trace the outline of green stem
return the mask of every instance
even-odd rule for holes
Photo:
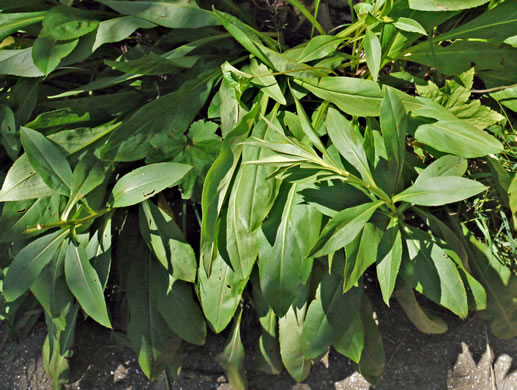
[[[60,221],[52,223],[44,224],[37,224],[36,226],[27,228],[25,231],[26,233],[30,233],[38,231],[60,227],[69,226],[77,226],[99,217],[111,211],[111,208],[106,208],[82,218],[75,219],[71,220]]]

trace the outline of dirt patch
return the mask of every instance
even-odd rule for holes
[[[386,308],[382,302],[374,301],[384,341],[387,362],[385,372],[377,390],[443,390],[484,390],[488,389],[517,390],[517,339],[501,340],[492,336],[486,324],[475,314],[463,321],[450,316],[445,317],[450,329],[445,335],[426,335],[417,331],[397,304],[393,303],[391,308]],[[67,389],[104,390],[167,390],[164,378],[155,383],[148,381],[139,368],[133,352],[121,342],[122,338],[88,321],[84,321],[77,327],[75,352],[72,361],[72,382]],[[250,389],[263,390],[365,390],[370,388],[366,381],[355,371],[352,362],[331,350],[327,359],[314,365],[310,375],[304,384],[296,384],[285,371],[279,376],[266,375],[253,369],[254,363],[251,355],[247,357],[246,365]],[[44,372],[41,357],[41,346],[45,337],[46,327],[40,322],[27,337],[17,342],[6,339],[0,353],[0,390],[51,390],[51,385]],[[183,370],[179,380],[170,384],[173,390],[229,389],[223,371],[213,359],[223,348],[227,336],[210,334],[204,347],[185,345]],[[0,327],[0,340],[5,338],[6,328]]]

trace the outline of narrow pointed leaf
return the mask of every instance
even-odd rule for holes
[[[392,218],[387,228],[382,237],[377,255],[377,275],[383,298],[385,303],[389,306],[389,300],[394,290],[402,258],[402,240],[397,218]]]
[[[381,45],[379,40],[376,34],[369,28],[367,28],[364,40],[364,47],[367,64],[371,74],[374,81],[377,81],[381,63]]]

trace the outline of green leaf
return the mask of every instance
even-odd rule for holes
[[[57,68],[63,58],[69,55],[74,50],[80,40],[76,39],[64,42],[55,41],[51,36],[41,34],[36,40],[32,49],[32,56],[34,63],[46,76]]]
[[[260,63],[253,57],[250,62],[249,73],[256,77],[250,80],[255,85],[260,86],[262,92],[273,99],[277,102],[283,105],[287,104],[285,97],[274,75],[269,75],[271,72],[267,66],[262,63]]]
[[[0,226],[2,226],[2,231],[0,234],[0,242],[20,241],[44,232],[44,229],[31,232],[26,232],[28,227],[34,227],[38,224],[42,225],[59,221],[60,214],[65,204],[64,198],[59,195],[52,195],[54,196],[40,198],[35,201],[30,200],[26,201],[9,202],[4,204],[0,221]]]
[[[445,321],[438,317],[434,316],[426,311],[418,302],[415,297],[413,290],[406,285],[403,286],[395,291],[395,297],[403,309],[409,319],[417,328],[421,332],[429,334],[440,334],[444,333],[449,329]]]
[[[128,37],[138,29],[141,28],[147,29],[155,27],[155,24],[138,17],[132,16],[124,16],[103,21],[100,22],[96,33],[95,43],[93,44],[92,51],[94,51],[101,46],[106,43],[118,42],[123,40]]]
[[[380,242],[376,260],[377,262],[377,276],[384,302],[389,306],[389,301],[395,287],[400,266],[402,259],[402,240],[397,218],[391,218],[386,231],[384,233]]]
[[[3,282],[3,292],[5,297],[8,302],[14,301],[30,288],[43,269],[52,259],[55,256],[60,245],[65,239],[68,234],[68,230],[64,230],[48,234],[36,239],[21,250],[15,257],[9,266]]]
[[[241,299],[242,294],[248,280],[242,280],[226,263],[221,256],[217,256],[212,265],[212,272],[208,278],[202,264],[198,271],[198,294],[205,317],[215,332],[218,333],[224,330],[233,317]]]
[[[242,279],[248,278],[258,256],[257,232],[250,232],[244,224],[240,216],[241,211],[236,199],[238,192],[242,191],[242,187],[247,185],[248,177],[244,176],[242,167],[236,175],[234,186],[230,195],[228,203],[226,219],[226,248],[232,268]]]
[[[460,177],[464,175],[467,169],[468,163],[466,159],[459,157],[451,155],[447,155],[441,157],[434,161],[425,168],[419,175],[415,181],[416,184],[430,178],[444,176],[456,176]]]
[[[109,277],[112,259],[112,244],[111,221],[109,218],[100,228],[96,230],[85,249],[88,258],[98,275],[103,291],[106,288]]]
[[[360,234],[349,244],[345,247],[346,255],[346,260],[344,272],[344,282],[343,291],[346,292],[356,285],[367,269],[376,261],[378,246],[381,240],[382,232],[381,230],[371,223],[367,223]]]
[[[517,230],[517,175],[515,175],[508,189],[508,192],[510,207],[513,216],[514,224],[514,229]]]
[[[455,176],[440,176],[438,177],[431,177],[415,183],[404,191],[393,197],[393,202],[397,202],[402,201],[419,205],[428,206],[439,206],[460,201],[480,193],[487,188],[480,183],[469,179]]]
[[[31,165],[34,169],[47,185],[58,192],[63,195],[69,195],[72,177],[72,171],[65,156],[61,152],[53,143],[40,133],[31,129],[22,127],[20,132],[21,136],[21,141]]]
[[[305,257],[316,240],[320,227],[322,215],[310,206],[302,204],[297,192],[299,185],[293,183],[290,187],[286,185],[271,212],[275,214],[275,219],[270,216],[268,225],[262,225],[263,234],[259,233],[259,268],[261,289],[267,302],[278,316],[284,316],[296,297],[298,285],[306,283],[312,267],[312,259]]]
[[[18,137],[16,124],[15,121],[15,116],[12,110],[8,106],[4,105],[0,105],[0,141],[11,160],[15,161],[19,155],[20,149],[20,142]]]
[[[343,251],[339,251],[333,256],[331,273],[326,273],[320,283],[316,292],[316,297],[310,304],[304,322],[302,338],[302,347],[305,358],[310,359],[314,359],[327,351],[328,347],[336,342],[342,334],[350,325],[356,313],[360,308],[361,300],[361,287],[354,288],[345,293],[343,291],[343,284],[344,260]]]
[[[361,311],[360,310],[363,327],[364,337],[364,344],[360,360],[358,364],[359,371],[369,382],[375,386],[378,383],[384,369],[385,363],[385,356],[382,338],[381,334],[374,318],[374,314],[372,306],[369,300],[366,296],[363,295]]]
[[[405,233],[407,233],[406,244],[408,251],[410,262],[403,262],[403,274],[406,280],[412,284],[416,290],[435,302],[447,308],[462,318],[466,318],[468,314],[468,307],[467,296],[462,279],[456,265],[440,247],[433,241],[431,236],[417,229],[407,227]]]
[[[517,85],[516,87],[504,89],[500,91],[489,94],[492,97],[503,105],[507,107],[512,111],[517,112]]]
[[[74,169],[71,180],[71,189],[68,207],[71,208],[74,204],[82,199],[105,181],[105,170],[103,164],[96,158],[92,155],[84,155],[79,161]]]
[[[426,31],[422,25],[416,21],[416,20],[404,17],[399,17],[393,24],[396,28],[403,31],[410,32],[418,33],[424,35],[428,35]]]
[[[341,77],[323,77],[316,79],[295,79],[295,82],[308,90],[321,99],[326,100],[334,104],[342,111],[347,114],[355,116],[379,116],[383,95],[382,90],[376,82],[357,78]],[[407,111],[420,107],[422,105],[416,99],[400,91],[396,90],[395,92],[399,97]]]
[[[310,252],[309,256],[319,257],[331,254],[342,248],[352,241],[359,233],[364,226],[370,219],[373,214],[384,202],[382,201],[375,201],[348,208],[338,213],[333,217],[329,221],[321,233],[318,240]]]
[[[63,6],[55,6],[50,9],[43,20],[43,31],[51,35],[54,40],[74,40],[93,31],[97,28],[99,21],[93,18],[91,14],[83,10],[71,7]]]
[[[77,299],[84,311],[96,321],[102,325],[111,328],[111,324],[108,313],[102,287],[97,273],[90,263],[85,251],[83,247],[74,245],[71,241],[68,246],[64,264],[66,281],[71,291]]]
[[[304,319],[307,308],[308,289],[304,286],[299,286],[297,293],[297,304],[291,306],[285,315],[279,319],[279,333],[280,351],[283,364],[293,379],[299,382],[305,380],[309,373],[311,368],[311,361],[304,358],[302,345],[304,325]]]
[[[370,170],[364,147],[363,148],[361,137],[356,128],[336,109],[329,107],[327,115],[326,122],[325,122],[327,131],[334,145],[339,152],[353,167],[357,169],[363,179],[373,186],[376,186]]]
[[[191,284],[177,280],[172,282],[172,286],[169,289],[169,273],[155,261],[151,258],[150,263],[150,287],[155,296],[155,304],[157,309],[160,313],[167,324],[174,333],[186,341],[198,345],[204,345],[206,334],[206,325],[201,311],[196,300],[194,298]]]
[[[343,42],[344,38],[340,38],[330,35],[318,35],[310,40],[301,52],[298,58],[298,62],[302,63],[320,59],[327,57],[329,54],[333,54],[337,49],[339,45]]]
[[[182,192],[182,198],[187,199],[200,200],[204,180],[208,170],[217,157],[221,144],[221,139],[216,133],[219,126],[213,122],[200,120],[192,123],[187,134],[175,134],[171,138],[170,134],[160,133],[152,137],[150,141],[155,150],[145,161],[150,162],[165,159],[169,160],[172,155],[174,162],[188,164],[194,167],[183,177],[178,184]]]
[[[402,173],[404,166],[406,151],[406,138],[408,122],[405,110],[399,98],[392,88],[387,87],[385,90],[385,96],[381,105],[380,119],[380,123],[385,147],[388,158],[388,167],[392,178],[389,194],[399,191],[403,184],[403,180]]]
[[[130,319],[128,323],[127,334],[129,340],[144,374],[151,380],[156,380],[169,365],[177,366],[181,362],[183,353],[181,340],[169,327],[157,309],[156,295],[151,284],[151,265],[154,260],[150,252],[146,250],[145,246],[139,246],[134,258],[131,262],[127,274],[127,299]]]
[[[440,151],[457,155],[465,158],[482,157],[491,154],[498,154],[503,150],[503,146],[496,138],[481,130],[463,121],[440,121],[433,123],[419,126],[415,133],[416,140],[432,147]]]
[[[193,2],[182,0],[171,2],[158,2],[151,0],[129,1],[97,0],[97,1],[106,5],[122,14],[135,16],[168,28],[189,28],[193,29],[207,26],[211,26],[220,24],[212,12],[200,8]]]
[[[18,50],[0,50],[0,74],[11,75],[25,77],[40,77],[44,75],[33,62],[32,55],[32,47]]]
[[[4,13],[0,14],[0,41],[4,40],[8,36],[15,33],[19,30],[38,22],[42,21],[46,15],[47,11],[42,11],[38,12],[33,12],[11,13]]]
[[[333,345],[334,349],[339,353],[347,357],[358,364],[361,358],[362,352],[364,345],[364,331],[360,312],[356,312],[352,318],[350,324],[342,334],[338,340]]]
[[[47,197],[55,194],[56,192],[46,184],[39,175],[35,172],[30,163],[27,154],[23,154],[16,160],[10,168],[4,180],[0,193],[0,202],[15,201]]]
[[[379,40],[376,34],[367,27],[365,36],[364,41],[364,47],[366,59],[367,64],[371,75],[374,81],[377,81],[380,69],[382,52],[381,51],[381,45]]]
[[[251,111],[245,115],[233,131],[226,136],[221,148],[221,152],[210,168],[206,175],[202,195],[202,213],[203,217],[201,227],[200,254],[201,260],[206,272],[210,273],[211,264],[217,253],[214,245],[216,234],[216,229],[218,218],[223,204],[226,198],[228,189],[233,178],[239,157],[242,150],[239,144],[246,139],[251,128],[255,125],[258,115],[259,105],[255,104]]]
[[[222,353],[216,356],[216,360],[224,369],[230,385],[232,389],[239,390],[247,390],[247,380],[244,368],[245,351],[241,340],[240,331],[242,312],[242,308],[234,320],[234,323],[227,343]]]
[[[153,196],[165,189],[174,185],[189,172],[192,166],[183,164],[173,163],[156,163],[143,166],[134,170],[120,178],[114,186],[112,191],[114,200],[113,205],[114,208],[130,206],[141,202],[148,198]]]
[[[197,263],[193,249],[185,240],[183,234],[172,218],[160,208],[150,201],[146,200],[140,204],[140,214],[139,212],[140,228],[142,236],[159,261],[165,269],[171,271],[174,278],[190,282],[195,282]]]
[[[240,169],[242,177],[236,190],[236,211],[240,222],[250,233],[256,231],[267,216],[273,205],[277,195],[280,183],[276,179],[271,177],[274,171],[274,167],[270,167],[253,164],[241,164]],[[268,156],[272,156],[274,154],[267,149],[244,146],[242,150],[242,162],[260,160]],[[262,139],[269,140],[273,140],[272,129],[263,121],[259,121],[252,131],[253,136]]]
[[[409,5],[411,9],[423,11],[454,11],[472,8],[477,7],[489,2],[489,0],[464,0],[460,2],[453,0],[409,0]]]
[[[509,339],[517,336],[517,277],[495,257],[491,250],[471,233],[463,229],[468,243],[469,260],[473,273],[479,280],[487,292],[487,307],[485,311],[480,312],[483,318],[490,321],[492,333],[498,337],[505,339]]]

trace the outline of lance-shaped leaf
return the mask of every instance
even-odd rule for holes
[[[203,217],[201,227],[200,257],[206,273],[210,274],[211,264],[215,257],[216,253],[214,244],[216,235],[216,228],[219,214],[225,201],[230,184],[235,172],[242,148],[238,145],[247,138],[249,132],[256,122],[259,109],[259,105],[255,104],[248,114],[246,114],[232,132],[227,135],[221,147],[221,152],[207,173],[203,187],[202,200],[201,204]]]
[[[49,34],[55,40],[73,40],[94,31],[100,22],[94,18],[92,13],[72,7],[64,6],[55,6],[50,9],[46,15],[42,23],[44,31]]]
[[[234,322],[230,336],[223,352],[216,356],[216,360],[224,369],[230,385],[232,389],[241,390],[247,389],[247,380],[244,368],[244,363],[245,353],[240,334],[240,328],[242,316],[242,309],[241,309],[234,320]]]
[[[53,143],[40,133],[31,129],[22,127],[20,132],[21,136],[21,141],[27,155],[29,162],[36,172],[48,186],[57,191],[63,195],[69,195],[72,176],[72,171],[65,156],[62,153]]]
[[[9,106],[5,105],[0,105],[0,143],[2,144],[10,158],[14,161],[16,160],[20,151],[20,143],[15,120],[15,116],[13,112]]]
[[[30,12],[10,13],[0,14],[0,41],[4,40],[8,36],[27,26],[37,23],[43,20],[47,12],[48,11],[42,11],[38,12]]]
[[[140,224],[140,231],[144,239],[159,261],[165,269],[171,271],[174,278],[190,282],[195,282],[197,264],[194,252],[192,248],[185,240],[183,234],[172,218],[164,211],[153,203],[149,201],[143,201],[140,206],[139,220]]]
[[[343,291],[344,258],[342,249],[336,253],[333,258],[331,272],[325,274],[319,285],[316,293],[316,297],[310,304],[304,322],[302,341],[302,347],[305,358],[309,359],[313,359],[319,356],[327,350],[329,346],[336,342],[345,330],[351,324],[356,312],[360,309],[361,299],[361,288],[354,288],[345,293]]]
[[[243,279],[247,279],[251,272],[258,255],[257,233],[254,231],[250,232],[244,224],[240,215],[240,211],[236,199],[239,189],[250,179],[243,175],[243,168],[241,168],[237,174],[232,192],[229,199],[226,218],[226,248],[233,270]]]
[[[305,286],[300,286],[297,290],[297,296],[295,304],[290,307],[288,311],[283,317],[279,318],[279,333],[280,351],[283,364],[293,379],[301,383],[309,374],[311,366],[310,360],[306,359],[303,354],[302,344],[304,324],[304,319],[307,309],[308,288]]]
[[[68,207],[71,207],[103,183],[105,179],[105,170],[102,163],[92,155],[85,155],[78,163],[74,169],[71,180],[71,189]]]
[[[293,89],[291,88],[292,95],[296,105],[296,109],[300,123],[300,126],[305,136],[307,136],[311,143],[313,145],[320,151],[325,151],[326,149],[323,144],[318,135],[314,129],[303,107],[298,99],[293,92]]]
[[[371,223],[367,223],[360,234],[349,244],[345,247],[346,255],[346,261],[344,271],[344,280],[343,291],[346,292],[356,285],[365,272],[376,260],[379,242],[381,241],[382,231],[373,224]]]
[[[198,269],[198,294],[205,317],[215,332],[218,333],[224,330],[233,317],[241,299],[242,294],[248,280],[242,280],[226,263],[221,256],[217,256],[212,266],[212,271],[209,277],[207,276],[203,266]]]
[[[342,248],[352,241],[360,232],[364,226],[370,219],[373,214],[384,202],[382,201],[376,201],[363,204],[346,209],[336,214],[327,224],[321,233],[318,240],[310,252],[309,256],[319,257],[331,254]]]
[[[303,204],[297,192],[299,185],[293,184],[285,186],[270,214],[269,224],[262,227],[263,234],[259,233],[259,260],[260,282],[265,299],[277,315],[281,316],[285,314],[296,297],[298,286],[306,282],[312,267],[312,259],[305,257],[316,240],[320,227],[322,215],[310,206]]]
[[[353,167],[357,169],[363,179],[373,186],[376,186],[371,173],[365,151],[358,130],[337,110],[331,107],[328,111],[327,115],[326,124],[327,131],[335,147],[340,153]]]
[[[364,344],[360,360],[358,365],[359,371],[368,381],[375,386],[378,383],[384,369],[385,363],[385,356],[382,338],[381,334],[374,318],[374,314],[372,306],[369,300],[366,296],[363,295],[361,311],[360,311],[364,334]]]
[[[341,354],[347,357],[358,364],[361,358],[362,352],[364,345],[364,330],[360,312],[356,312],[352,318],[350,325],[346,329],[339,338],[333,345],[334,349]]]
[[[403,273],[404,277],[416,290],[435,302],[447,308],[462,318],[465,318],[468,314],[468,304],[466,291],[461,277],[456,265],[443,250],[433,240],[431,236],[415,228],[406,227],[405,233],[407,233],[406,244],[410,261],[403,264]]]
[[[19,76],[24,77],[40,77],[44,75],[33,62],[32,55],[32,47],[19,50],[0,50],[0,74]]]
[[[171,330],[184,340],[194,344],[200,345],[204,344],[206,335],[206,325],[201,311],[192,293],[192,285],[188,283],[178,280],[174,281],[170,288],[169,283],[170,276],[165,269],[158,264],[154,259],[150,259],[149,269],[150,269],[150,287],[153,293],[156,307]]]
[[[280,182],[271,176],[276,167],[262,166],[255,164],[242,164],[239,169],[241,173],[242,177],[236,190],[236,212],[241,224],[250,232],[254,232],[261,224],[267,216],[273,205],[277,195]],[[267,149],[248,146],[244,146],[242,152],[242,160],[244,163],[250,161],[263,160],[267,158],[281,157]],[[272,131],[268,125],[263,121],[259,121],[254,128],[252,133],[254,137],[265,139],[272,139]]]
[[[392,88],[388,87],[385,90],[385,96],[381,105],[380,122],[386,153],[388,157],[388,165],[390,173],[392,177],[390,189],[389,193],[394,193],[398,191],[403,184],[402,171],[404,166],[406,150],[406,137],[408,122],[404,107]]]
[[[95,42],[92,48],[94,52],[97,48],[106,43],[117,42],[123,40],[129,36],[135,31],[140,28],[152,28],[156,26],[155,24],[138,17],[130,16],[119,17],[100,22],[96,34]]]
[[[141,202],[157,194],[166,188],[174,185],[186,175],[192,168],[190,165],[168,162],[162,163],[150,164],[136,169],[125,175],[117,181],[112,191],[114,200],[113,204],[113,208],[130,206]]]
[[[97,273],[90,263],[87,255],[83,247],[74,245],[71,241],[68,246],[64,264],[66,281],[70,289],[80,304],[84,311],[96,321],[102,325],[111,328],[111,324],[107,310],[102,287]]]
[[[98,275],[103,290],[105,289],[108,281],[112,259],[111,252],[112,254],[112,242],[111,219],[108,219],[100,228],[96,230],[85,249],[88,258]]]
[[[460,156],[465,158],[482,157],[491,154],[496,154],[501,152],[503,148],[502,144],[494,137],[486,132],[475,127],[469,124],[465,121],[449,121],[447,120],[419,126],[415,133],[416,140],[432,147],[440,151]]]
[[[185,0],[170,2],[158,2],[151,0],[130,1],[96,0],[124,15],[130,15],[135,16],[168,28],[198,28],[207,26],[218,25],[219,23],[217,19],[212,12],[199,8],[196,4]]]
[[[488,2],[490,0],[466,0],[460,2],[453,0],[409,0],[409,5],[411,9],[423,11],[454,11],[472,8],[480,6]]]
[[[514,229],[517,230],[517,175],[515,175],[508,189],[508,192],[510,207],[513,216],[514,224]]]
[[[371,75],[374,81],[377,81],[380,68],[381,64],[381,58],[382,54],[381,49],[381,45],[379,39],[375,33],[371,29],[367,27],[367,28],[364,40],[364,47],[367,64]]]
[[[387,228],[382,237],[377,254],[377,267],[377,277],[381,290],[382,295],[385,303],[389,306],[389,300],[394,290],[402,258],[402,240],[397,218],[392,218],[389,223]]]
[[[68,230],[64,230],[48,234],[35,240],[22,249],[15,257],[9,266],[3,282],[3,292],[7,301],[13,301],[19,297],[30,288],[45,266],[56,256],[59,246],[65,239],[68,234]]]
[[[46,34],[41,34],[34,43],[32,53],[32,57],[35,65],[46,75],[47,75],[54,71],[58,66],[63,58],[69,55],[76,47],[79,41],[78,39],[67,41],[57,41],[48,35]]]
[[[405,284],[404,286],[395,291],[395,297],[412,323],[416,326],[419,331],[430,334],[440,334],[444,333],[448,330],[448,326],[441,318],[433,316],[433,315],[425,311],[416,300],[413,290]]]
[[[412,32],[418,33],[424,35],[428,35],[424,27],[417,21],[413,19],[404,17],[399,17],[393,24],[396,28],[403,31]]]
[[[331,54],[333,54],[344,39],[335,36],[329,35],[318,35],[310,40],[301,52],[298,58],[298,62],[302,63],[324,58]]]
[[[472,180],[456,176],[440,176],[438,177],[433,177],[417,182],[401,193],[393,197],[393,202],[397,202],[402,201],[419,205],[428,206],[438,206],[456,202],[463,200],[478,194],[487,188],[480,183]]]
[[[344,77],[323,77],[316,79],[309,78],[294,81],[308,90],[321,99],[326,100],[334,104],[342,111],[347,114],[357,116],[379,116],[383,95],[382,91],[378,84],[373,81],[364,79]],[[395,92],[399,97],[407,111],[420,107],[422,104],[412,97],[398,90]]]
[[[157,309],[155,296],[151,282],[150,267],[151,262],[155,261],[149,251],[143,246],[139,246],[134,259],[131,263],[127,275],[127,296],[129,313],[130,317],[127,332],[128,338],[144,373],[149,379],[154,380],[170,365],[176,366],[180,364],[183,355],[181,339],[169,328]]]

